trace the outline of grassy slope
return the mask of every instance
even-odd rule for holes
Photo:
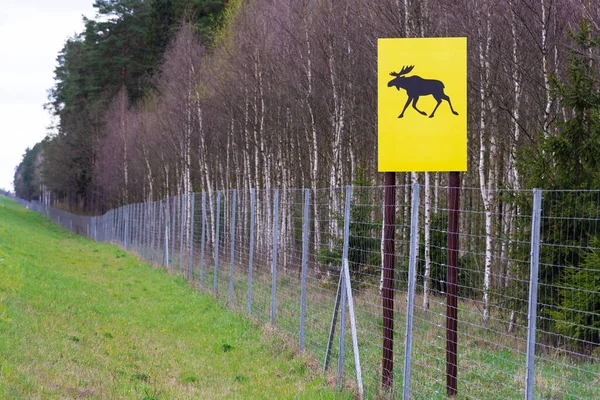
[[[242,317],[222,308],[210,297],[192,290],[184,280],[139,263],[134,257],[111,245],[93,242],[71,234],[34,213],[25,211],[15,203],[0,197],[0,395],[4,398],[123,398],[147,399],[224,398],[330,398],[351,396],[329,389],[322,378],[315,378],[304,362],[282,346],[266,345],[261,339],[263,333]]]

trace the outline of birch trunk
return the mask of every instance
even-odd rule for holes
[[[205,189],[207,192],[209,213],[210,219],[210,224],[207,223],[210,236],[210,242],[213,247],[215,243],[215,208],[213,192],[212,177],[210,176],[210,172],[208,164],[208,150],[206,142],[205,133],[203,127],[203,112],[199,101],[197,99],[196,109],[199,131],[199,156],[198,160],[201,173],[205,182]]]
[[[487,9],[485,17],[485,32],[480,31],[480,37],[485,40],[480,40],[478,48],[479,52],[480,72],[480,107],[479,130],[480,147],[479,160],[479,177],[481,194],[485,212],[485,249],[484,272],[483,303],[483,318],[485,322],[489,317],[489,299],[492,259],[492,224],[493,182],[493,171],[495,167],[495,162],[494,162],[496,149],[493,134],[489,134],[489,149],[487,148],[486,127],[486,110],[488,107],[490,65],[489,64],[489,50],[491,42],[490,19],[490,9]],[[485,169],[486,163],[486,156],[489,159],[487,173]]]
[[[431,214],[430,199],[430,176],[428,172],[425,172],[425,197],[424,201],[425,215],[424,233],[425,247],[425,266],[423,294],[423,309],[428,310],[429,308],[429,294],[430,282],[431,266],[430,243]]]
[[[333,112],[330,119],[331,129],[333,133],[332,152],[332,167],[330,171],[330,188],[338,188],[341,186],[340,181],[340,168],[341,161],[340,157],[341,151],[341,136],[343,128],[343,107],[339,92],[338,92],[336,72],[335,70],[336,66],[334,56],[334,46],[333,39],[329,39],[329,54],[328,58],[329,72],[329,78],[331,86],[333,103]],[[337,218],[331,218],[330,212],[330,230],[329,235],[330,241],[329,245],[333,247],[333,238],[339,236],[339,228]],[[340,206],[338,193],[334,190],[330,190],[330,209],[334,212],[338,212]],[[330,31],[330,36],[333,34]]]
[[[517,27],[515,13],[514,11],[511,16],[512,52],[512,69],[513,93],[513,110],[512,129],[513,133],[507,161],[508,183],[509,188],[516,191],[520,189],[519,177],[516,165],[516,153],[520,135],[519,123],[522,91],[521,82],[521,75],[519,71],[520,62],[518,55],[518,50]],[[519,211],[513,212],[513,203],[507,200],[505,208],[503,227],[507,240],[503,241],[501,253],[501,259],[508,259],[505,274],[504,286],[506,290],[512,281],[512,273],[515,267],[511,257],[508,253],[512,251],[513,243],[513,239],[516,234],[516,225],[513,220],[513,214],[518,214]],[[515,320],[515,310],[513,307],[511,310],[508,332],[512,331]],[[515,0],[511,0],[510,4],[512,9]]]
[[[125,86],[122,86],[120,93],[120,124],[123,147],[123,157],[122,164],[123,162],[124,183],[123,190],[124,200],[124,204],[129,204],[129,178],[128,161],[127,130],[126,112],[127,104],[127,94]]]
[[[543,132],[544,138],[548,137],[550,121],[550,113],[552,105],[550,81],[550,74],[548,64],[548,50],[547,41],[548,35],[547,12],[550,12],[546,8],[546,0],[541,0],[541,41],[542,63],[542,70],[544,83],[545,97],[545,102],[543,122]]]
[[[311,188],[313,192],[312,200],[314,220],[315,221],[314,232],[314,248],[318,250],[321,245],[321,231],[318,220],[321,221],[321,214],[318,205],[317,195],[318,181],[319,161],[317,131],[315,117],[315,113],[312,102],[313,96],[312,54],[311,42],[309,32],[309,20],[303,12],[304,43],[306,47],[306,54],[304,66],[307,83],[307,90],[304,98],[309,117],[309,126],[311,141],[308,146],[313,150],[309,152],[311,167]]]

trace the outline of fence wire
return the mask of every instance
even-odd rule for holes
[[[382,286],[384,188],[360,186],[328,189],[248,190],[215,191],[176,196],[160,201],[123,206],[98,217],[77,216],[39,203],[20,202],[74,232],[99,241],[116,243],[137,254],[148,263],[185,277],[195,286],[282,333],[291,344],[319,364],[319,368],[333,380],[366,398],[398,398],[431,399],[447,397],[446,277],[448,253],[448,187],[396,186],[394,234],[394,309],[393,388],[382,388]],[[482,193],[480,189],[462,188],[460,192],[458,279],[458,391],[460,398],[600,398],[600,191],[543,191],[541,205],[534,203],[534,192],[501,190]],[[415,291],[410,299],[409,287],[410,233],[416,235]],[[416,195],[419,200],[416,225],[411,224],[411,204]],[[345,290],[344,268],[346,264],[351,290]],[[411,300],[414,304],[409,324],[407,305]],[[406,343],[412,345],[410,360],[405,355]]]

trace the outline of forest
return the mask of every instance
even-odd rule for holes
[[[497,219],[501,211],[508,214],[526,206],[517,200],[497,199],[500,189],[586,190],[600,189],[600,3],[580,0],[221,0],[96,0],[97,19],[85,20],[85,31],[68,40],[57,57],[55,80],[47,107],[58,121],[45,140],[26,152],[15,173],[15,193],[26,200],[38,200],[75,213],[97,215],[123,205],[206,191],[211,199],[215,190],[248,189],[337,188],[357,182],[364,186],[383,184],[383,174],[377,172],[377,40],[382,37],[467,37],[468,46],[468,171],[461,174],[461,183],[483,204],[486,241],[482,245],[484,314],[487,318],[494,229],[511,232],[510,222]],[[447,173],[402,173],[396,178],[400,184],[422,183],[426,201],[447,183]],[[549,265],[596,265],[581,249],[576,255],[559,250],[549,255]],[[432,218],[429,210],[425,216],[425,257],[428,267],[429,229]],[[547,304],[578,309],[564,303],[566,296],[552,293]],[[570,241],[592,241],[591,232],[580,228]],[[557,272],[543,282],[551,284],[570,279]],[[592,195],[581,199],[588,209],[600,208]],[[600,343],[596,329],[583,334],[589,342]],[[544,203],[568,214],[569,205]],[[333,195],[331,209],[338,209],[342,200]],[[326,241],[315,237],[316,246]]]
[[[75,212],[98,213],[130,202],[149,201],[191,191],[239,188],[311,188],[340,187],[362,177],[373,184],[382,184],[382,174],[377,173],[377,118],[376,83],[377,39],[383,37],[468,37],[468,172],[461,177],[463,186],[480,188],[484,202],[498,188],[597,188],[598,110],[600,102],[598,69],[600,6],[575,0],[453,1],[446,0],[365,2],[357,0],[287,1],[150,0],[96,0],[97,19],[85,20],[85,31],[68,40],[57,58],[54,87],[50,90],[48,110],[56,116],[56,126],[42,143],[27,151],[15,174],[15,191],[26,200],[47,198]],[[429,187],[444,184],[445,176],[435,173],[401,174],[400,182],[420,181]]]

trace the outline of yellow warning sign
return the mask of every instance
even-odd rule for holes
[[[378,168],[379,172],[440,171],[467,171],[467,38],[391,38],[378,40]]]

